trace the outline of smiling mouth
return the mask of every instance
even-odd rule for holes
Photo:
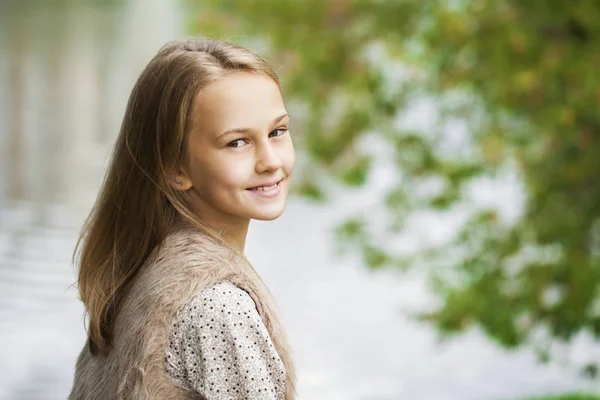
[[[267,192],[272,190],[278,187],[282,181],[284,179],[282,179],[273,185],[265,187],[263,186],[261,187],[249,188],[245,190],[256,191],[262,191]]]

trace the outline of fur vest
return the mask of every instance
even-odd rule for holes
[[[69,400],[126,400],[163,399],[167,400],[192,399],[204,399],[197,393],[191,392],[175,384],[167,374],[165,366],[165,355],[170,326],[178,311],[201,290],[223,281],[229,281],[246,291],[253,299],[286,370],[286,400],[295,399],[295,373],[290,350],[270,292],[255,270],[242,258],[194,228],[186,227],[173,232],[150,255],[133,280],[119,307],[114,326],[112,347],[107,356],[101,354],[93,355],[86,344],[77,360],[73,386]]]

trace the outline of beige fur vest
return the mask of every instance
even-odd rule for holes
[[[120,306],[113,332],[113,346],[108,355],[92,355],[86,344],[77,360],[73,387],[69,400],[175,399],[202,399],[201,395],[186,390],[176,385],[166,373],[165,364],[165,354],[170,326],[179,309],[203,289],[223,281],[230,281],[249,293],[254,301],[286,370],[286,399],[295,399],[295,372],[285,334],[278,318],[270,292],[256,272],[240,257],[193,228],[185,228],[172,233],[154,250],[135,277]]]

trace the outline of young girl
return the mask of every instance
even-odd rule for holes
[[[79,257],[79,293],[89,315],[88,339],[77,361],[71,399],[293,399],[295,395],[295,375],[288,344],[269,291],[243,254],[250,219],[273,220],[282,214],[294,166],[294,151],[288,127],[290,118],[283,103],[278,78],[264,60],[244,48],[222,41],[204,39],[173,42],[163,47],[145,68],[132,91],[106,178],[75,250]]]

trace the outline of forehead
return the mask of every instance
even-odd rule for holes
[[[254,73],[242,72],[230,75],[211,83],[197,95],[193,110],[193,119],[195,127],[199,128],[203,131],[217,134],[222,131],[238,128],[252,128],[261,129],[275,118],[285,112],[285,108],[279,87],[272,79]]]

